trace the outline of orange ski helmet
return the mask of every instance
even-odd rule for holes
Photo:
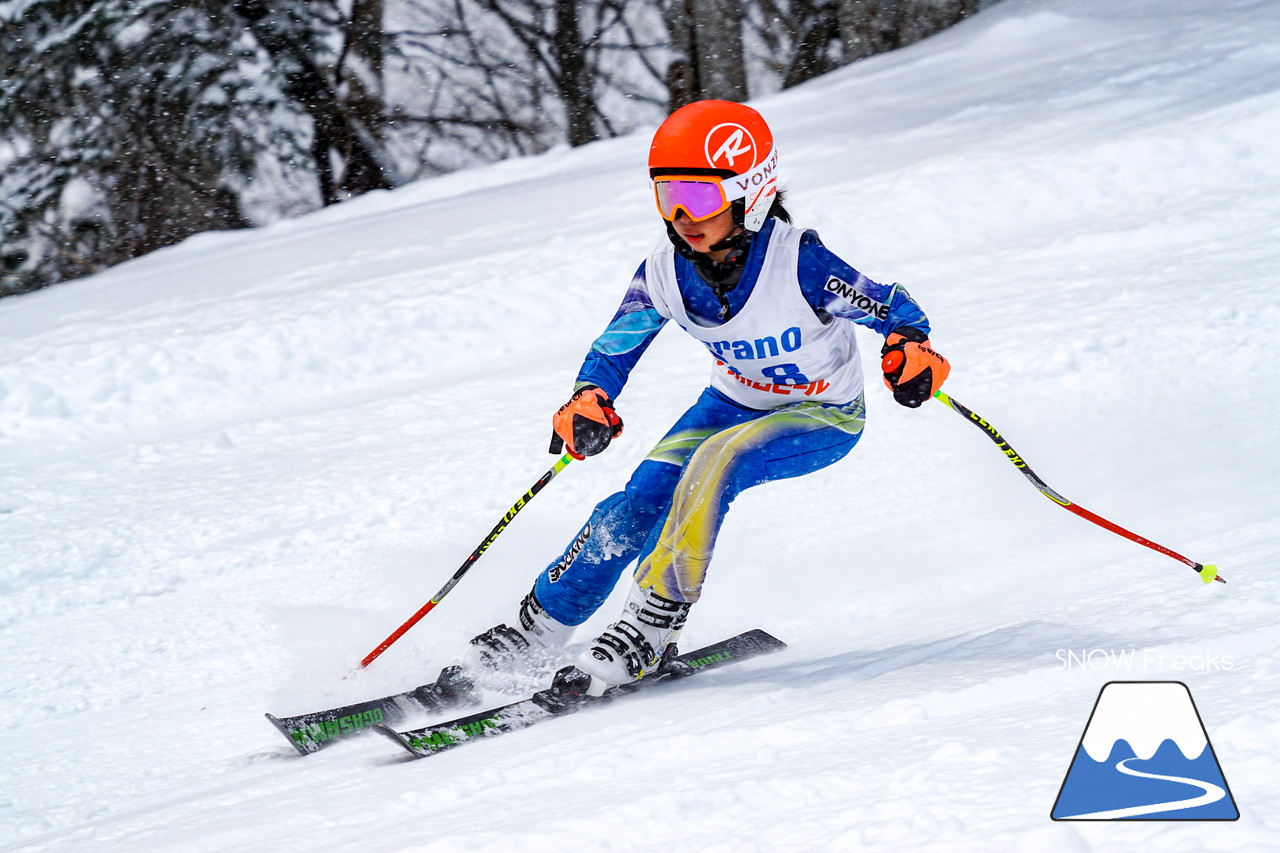
[[[684,106],[670,115],[657,130],[650,147],[649,160],[650,178],[672,177],[701,178],[718,184],[723,209],[732,204],[740,225],[747,231],[760,231],[777,192],[777,154],[770,129],[761,115],[754,108],[734,102],[719,100],[703,100]],[[666,198],[655,181],[655,192],[660,212],[668,220],[674,219],[678,207],[684,207],[677,198]],[[685,208],[692,219],[707,218]]]

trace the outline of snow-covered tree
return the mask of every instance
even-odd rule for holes
[[[17,286],[74,277],[181,240],[200,231],[249,225],[238,192],[253,175],[260,152],[274,148],[287,156],[291,142],[280,126],[260,121],[280,107],[278,94],[265,82],[260,54],[239,28],[222,26],[220,3],[192,0],[167,2],[24,0],[0,4],[0,241],[7,251],[26,255],[25,263],[9,265]]]
[[[371,190],[393,188],[400,183],[398,167],[384,144],[385,108],[381,98],[381,3],[357,0],[346,10],[331,0],[236,0],[229,4],[269,58],[272,73],[292,108],[301,111],[309,120],[309,153],[323,205]]]
[[[79,0],[9,0],[0,6],[0,289],[11,292],[92,272],[207,230],[243,227],[377,188],[396,186],[399,169],[382,141],[380,0],[304,2],[300,0]]]
[[[237,228],[280,218],[423,176],[567,144],[579,145],[658,122],[671,109],[698,98],[746,99],[802,82],[860,57],[909,44],[976,11],[980,0],[145,0],[0,0],[0,296],[83,275],[211,229]]]
[[[445,169],[453,163],[540,151],[559,142],[580,145],[634,127],[637,103],[647,119],[660,116],[665,99],[660,58],[671,53],[657,8],[651,3],[602,0],[409,0],[398,4],[392,34],[400,83],[394,121],[400,126],[422,128],[418,138],[424,168]]]
[[[994,0],[753,0],[748,6],[749,30],[756,40],[757,46],[749,63],[783,88],[788,88],[865,57],[907,46],[958,22]]]

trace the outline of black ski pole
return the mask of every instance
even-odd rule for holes
[[[508,511],[488,535],[462,564],[452,577],[437,594],[390,635],[361,661],[360,668],[366,667],[434,608],[453,588],[490,546],[525,505],[535,496],[561,471],[569,464],[573,457],[565,453]]]

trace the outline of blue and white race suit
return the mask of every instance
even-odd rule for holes
[[[729,319],[720,320],[720,303],[690,261],[677,254],[667,240],[640,266],[614,318],[593,344],[578,374],[578,384],[596,384],[616,400],[636,363],[667,321],[673,321],[705,346],[713,357],[710,385],[638,466],[624,489],[600,502],[564,552],[543,571],[534,585],[538,600],[552,617],[569,626],[583,623],[603,603],[627,566],[637,560],[636,581],[675,601],[698,600],[719,529],[732,499],[745,488],[818,470],[844,457],[856,444],[864,427],[863,379],[854,329],[862,325],[884,336],[906,325],[929,334],[928,319],[902,286],[876,284],[827,250],[813,231],[802,231],[771,217],[753,240],[738,285],[728,293]]]

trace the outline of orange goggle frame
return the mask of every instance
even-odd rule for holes
[[[728,209],[733,201],[743,197],[742,193],[729,194],[720,177],[675,175],[662,177],[652,181],[658,211],[663,218],[669,221],[675,221],[679,210],[683,209],[690,219],[696,222],[711,218]]]

